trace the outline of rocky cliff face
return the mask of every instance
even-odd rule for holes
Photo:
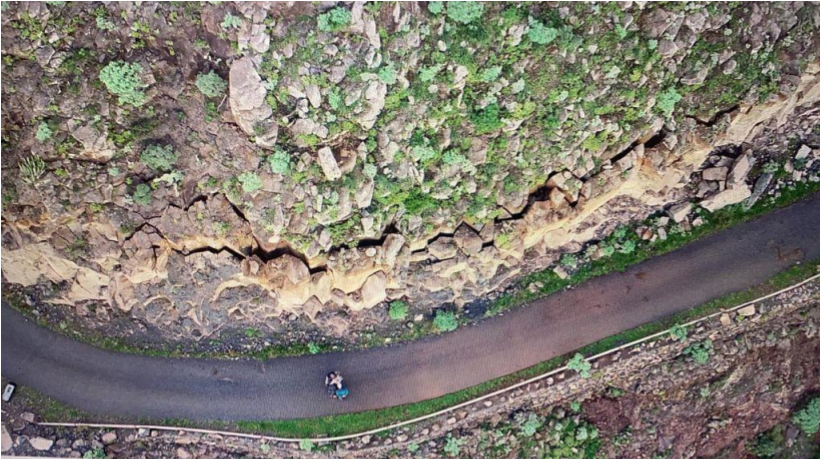
[[[748,151],[736,161],[707,160],[711,151],[722,146],[742,147],[762,131],[813,113],[820,98],[820,9],[814,4],[445,4],[432,2],[396,4],[139,4],[83,5],[11,4],[3,15],[3,280],[28,287],[47,281],[59,286],[49,301],[74,305],[99,301],[152,323],[209,333],[230,320],[261,320],[286,314],[303,314],[318,324],[341,333],[340,316],[375,307],[387,300],[405,298],[422,308],[450,302],[460,306],[497,289],[521,273],[548,267],[559,255],[605,235],[619,225],[693,197],[710,211],[748,198],[753,192],[747,178],[756,154]],[[130,64],[132,72],[112,73],[113,64]]]

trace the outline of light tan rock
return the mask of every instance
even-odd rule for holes
[[[676,222],[679,223],[686,219],[686,218],[691,212],[692,208],[692,204],[688,202],[678,204],[671,207],[667,210],[667,214]]]
[[[728,176],[728,184],[742,184],[746,179],[754,163],[754,158],[749,154],[742,154],[734,163],[731,172]]]
[[[722,326],[726,327],[732,324],[732,320],[729,314],[725,313],[724,313],[720,315],[720,319],[719,319]]]
[[[457,246],[463,250],[466,254],[476,254],[481,251],[483,243],[481,237],[469,226],[463,223],[454,234],[454,240]]]
[[[702,172],[702,176],[703,180],[714,181],[725,181],[729,171],[728,167],[714,167],[706,169]]]
[[[4,423],[1,427],[0,446],[0,451],[5,452],[9,451],[13,446],[13,440]]]
[[[323,147],[318,152],[318,162],[328,180],[334,181],[340,178],[342,175],[341,171],[333,154],[332,150],[328,147]]]
[[[727,189],[716,194],[702,201],[701,206],[707,210],[713,212],[729,205],[739,203],[751,196],[751,191],[748,186],[738,185],[733,188]]]
[[[746,317],[750,317],[755,315],[756,314],[756,310],[755,305],[749,305],[744,307],[737,310],[737,313],[742,316]]]
[[[445,260],[453,257],[456,255],[458,248],[452,237],[444,237],[444,236],[437,239],[427,247],[428,252],[439,260]]]
[[[29,442],[34,449],[40,451],[46,451],[50,450],[55,441],[41,437],[33,437],[28,439]]]

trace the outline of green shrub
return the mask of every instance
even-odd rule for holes
[[[463,440],[457,439],[448,434],[443,450],[448,456],[455,457],[459,456],[460,452],[460,447],[462,446]]]
[[[637,247],[637,243],[635,241],[631,240],[627,240],[622,243],[620,247],[619,252],[623,253],[624,254],[629,254],[635,251]]]
[[[350,11],[342,7],[336,7],[318,16],[318,29],[325,32],[336,32],[343,29],[350,24],[352,18]]]
[[[100,71],[99,77],[109,92],[117,96],[119,104],[130,104],[136,107],[142,106],[146,101],[146,96],[143,90],[148,86],[142,82],[142,66],[137,63],[129,63],[122,61],[112,61]]]
[[[747,447],[750,453],[759,458],[766,458],[776,456],[781,450],[781,446],[784,442],[784,440],[781,429],[775,428],[757,435],[755,438],[753,443]]]
[[[582,354],[576,353],[573,358],[568,361],[566,367],[571,370],[577,371],[582,378],[589,378],[591,374],[591,364],[586,360]]]
[[[374,179],[378,172],[378,167],[374,164],[368,163],[363,166],[363,174],[367,177]]]
[[[262,181],[256,173],[250,172],[244,172],[237,177],[242,186],[243,191],[250,193],[259,190],[262,186]]]
[[[480,75],[480,81],[487,83],[495,81],[502,73],[502,66],[494,66],[484,70]]]
[[[138,184],[133,195],[133,201],[138,204],[145,206],[150,205],[152,198],[152,190],[149,185],[145,184]]]
[[[543,45],[551,43],[558,35],[558,30],[553,28],[547,27],[542,23],[536,20],[531,18],[529,22],[529,30],[527,34],[528,37],[532,42]]]
[[[381,68],[378,73],[379,80],[388,85],[392,85],[396,83],[398,74],[394,66],[391,64]]]
[[[234,16],[229,12],[225,14],[221,26],[224,30],[237,29],[241,26],[241,18]]]
[[[311,343],[308,343],[308,349],[309,353],[314,355],[318,354],[321,350],[321,347],[317,344],[313,342],[309,342]]]
[[[529,437],[534,436],[538,429],[542,427],[544,421],[535,413],[530,413],[527,415],[523,415],[523,412],[520,416],[516,416],[522,435]]]
[[[96,449],[86,451],[82,457],[84,458],[82,459],[104,459],[107,457],[103,448],[94,448]]]
[[[579,262],[578,257],[574,254],[563,254],[560,260],[560,264],[565,267],[570,269],[574,269],[578,267]]]
[[[497,130],[504,126],[500,119],[500,110],[497,104],[494,103],[487,106],[482,110],[472,112],[470,119],[475,127],[476,134],[486,134]]]
[[[669,331],[670,335],[674,340],[682,342],[686,340],[688,333],[686,327],[679,325],[681,324],[676,324]]]
[[[429,146],[421,145],[417,145],[412,147],[411,152],[411,156],[419,162],[423,163],[429,161],[433,159],[437,156],[437,151]]]
[[[436,15],[440,14],[443,10],[444,5],[442,1],[431,1],[429,2],[428,3],[428,9],[432,14]]]
[[[818,433],[820,430],[820,396],[819,396],[812,399],[806,408],[796,413],[792,420],[805,434],[811,437]]]
[[[43,122],[39,124],[35,137],[38,141],[42,143],[50,139],[53,134],[52,130],[47,123]]]
[[[23,181],[29,184],[33,184],[36,183],[45,171],[46,167],[45,162],[40,157],[32,155],[21,160],[18,165]]]
[[[673,88],[669,88],[657,96],[655,109],[666,117],[669,118],[672,114],[676,105],[683,97]]]
[[[429,82],[433,80],[438,72],[443,68],[443,64],[438,64],[436,65],[427,67],[427,66],[421,68],[419,72],[419,77],[422,82]]]
[[[778,172],[780,170],[781,166],[778,162],[774,161],[770,161],[768,162],[762,166],[762,172],[767,173],[774,174]]]
[[[155,171],[170,172],[178,159],[179,155],[173,148],[171,145],[162,146],[154,144],[146,147],[140,156],[140,160],[147,166]]]
[[[197,75],[196,86],[206,97],[218,97],[223,95],[227,88],[227,83],[217,74],[213,71],[208,72],[210,73]]]
[[[285,174],[289,170],[290,162],[290,157],[286,151],[278,150],[267,158],[269,164],[272,172],[278,174]]]
[[[301,439],[299,443],[300,448],[304,451],[309,452],[313,451],[314,447],[315,447],[312,441],[311,441],[307,439]]]
[[[404,321],[407,317],[409,308],[407,304],[403,301],[399,300],[395,300],[390,303],[389,308],[389,316],[392,320],[399,321]]]
[[[458,322],[454,313],[449,311],[438,311],[434,319],[434,324],[437,330],[443,332],[447,332],[455,330],[458,326]]]
[[[469,24],[481,18],[484,11],[484,4],[480,2],[470,1],[453,1],[446,4],[446,13],[449,18],[461,24]]]
[[[701,365],[705,364],[709,361],[713,348],[711,339],[700,342],[691,344],[683,350],[683,353],[692,357],[695,362]]]

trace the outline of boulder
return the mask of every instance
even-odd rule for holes
[[[714,181],[722,181],[726,180],[729,171],[728,167],[714,167],[706,169],[702,172],[702,176],[703,180]]]
[[[314,84],[309,84],[311,85],[306,86],[305,91],[306,96],[308,100],[313,108],[320,108],[322,100],[320,91],[318,86]]]
[[[454,240],[457,246],[463,250],[466,253],[471,255],[480,252],[483,244],[481,237],[472,228],[465,224],[462,224],[454,234]]]
[[[365,129],[371,129],[375,124],[377,118],[384,107],[385,103],[385,99],[387,92],[387,85],[379,80],[373,80],[368,85],[364,93],[365,108],[356,118],[359,124]]]
[[[705,199],[701,202],[701,206],[707,210],[713,212],[729,205],[741,202],[751,196],[751,192],[748,186],[739,185],[725,190]]]
[[[750,317],[755,315],[756,314],[756,310],[755,305],[752,304],[739,309],[737,311],[738,314],[744,317]]]
[[[727,177],[728,184],[741,184],[745,181],[754,163],[754,158],[749,154],[744,154],[737,158],[733,165],[731,172]]]
[[[807,158],[812,153],[812,149],[808,146],[806,145],[802,145],[798,150],[794,158],[796,160],[803,160]]]
[[[55,441],[41,437],[33,437],[28,439],[31,445],[35,450],[42,451],[46,451],[50,450]]]
[[[256,137],[257,144],[267,147],[271,147],[275,144],[278,133],[277,124],[270,119],[274,111],[266,102],[267,91],[255,67],[254,62],[250,57],[244,57],[231,64],[229,76],[229,104],[235,120],[245,134]]]
[[[324,147],[318,151],[318,162],[328,180],[333,181],[341,178],[342,174],[332,151],[329,147]]]
[[[427,246],[428,252],[439,260],[444,260],[452,258],[456,255],[458,248],[452,237],[440,237]]]
[[[692,210],[692,205],[689,201],[684,203],[678,204],[671,207],[667,210],[667,214],[677,223],[679,223],[686,219]]]
[[[361,301],[361,308],[368,309],[386,300],[387,277],[381,270],[368,277],[360,289]]]
[[[109,445],[113,443],[117,440],[117,434],[114,432],[106,432],[106,433],[102,435],[101,439],[104,444]]]
[[[9,451],[13,446],[13,440],[6,427],[3,423],[1,427],[2,433],[0,440],[0,451],[5,452]]]

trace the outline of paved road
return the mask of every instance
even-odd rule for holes
[[[267,362],[153,358],[108,352],[59,336],[28,320],[3,303],[2,307],[2,375],[86,411],[135,417],[242,420],[307,417],[380,408],[424,400],[462,389],[530,366],[621,331],[685,310],[710,299],[760,283],[800,259],[820,258],[820,193],[808,200],[705,239],[618,273],[595,279],[572,290],[559,293],[473,327],[466,327],[453,333],[400,346],[356,352],[276,359]],[[323,376],[331,369],[340,369],[353,389],[345,403],[329,399],[323,390]]]

